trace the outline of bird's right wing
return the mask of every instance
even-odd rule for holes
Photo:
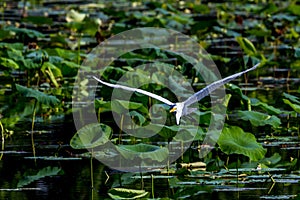
[[[186,100],[184,102],[186,106],[190,105],[200,100],[211,93],[212,92],[223,85],[240,76],[243,74],[253,70],[257,68],[260,64],[260,62],[252,67],[244,71],[234,74],[223,79],[217,81],[207,86],[196,93],[190,97]]]
[[[101,80],[94,76],[93,77],[94,79],[103,84],[109,87],[123,89],[129,91],[136,92],[149,96],[162,102],[171,106],[175,105],[174,104],[174,103],[158,95],[148,92],[147,91],[136,88],[133,88],[121,85],[108,83]]]

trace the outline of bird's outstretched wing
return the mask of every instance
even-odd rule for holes
[[[257,68],[260,64],[260,62],[252,67],[244,71],[234,74],[223,79],[217,81],[207,86],[191,96],[186,100],[184,102],[185,106],[188,106],[200,100],[211,93],[212,92],[223,85],[240,76],[243,74],[253,70]]]
[[[121,85],[108,83],[101,80],[94,76],[93,77],[93,78],[104,85],[108,86],[109,87],[123,89],[129,91],[136,92],[149,96],[162,102],[171,106],[172,106],[176,103],[174,103],[158,95],[136,88],[133,88]]]

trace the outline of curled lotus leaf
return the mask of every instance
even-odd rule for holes
[[[112,129],[107,125],[99,123],[92,123],[83,127],[79,130],[77,132],[72,138],[70,142],[71,147],[75,149],[87,149],[94,148],[98,146],[102,145],[108,142],[111,134],[112,133]]]

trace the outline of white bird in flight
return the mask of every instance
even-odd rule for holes
[[[180,102],[174,103],[160,96],[141,89],[129,87],[121,85],[108,83],[101,80],[94,76],[92,77],[96,80],[104,85],[108,86],[109,87],[123,89],[129,91],[136,92],[149,96],[162,102],[169,105],[170,107],[170,112],[176,112],[176,121],[177,125],[179,125],[181,117],[187,115],[192,112],[195,111],[195,108],[188,108],[190,105],[201,100],[203,98],[218,88],[243,74],[253,70],[257,68],[260,64],[260,62],[252,67],[246,70],[232,75],[220,80],[214,82],[197,92],[184,101]]]

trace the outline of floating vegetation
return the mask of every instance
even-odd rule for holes
[[[113,199],[136,199],[143,198],[148,195],[148,192],[147,192],[143,190],[138,190],[122,188],[113,188],[108,191],[108,195]]]
[[[50,176],[58,175],[61,171],[61,168],[56,167],[50,168],[52,167],[47,167],[38,171],[38,173],[36,175],[26,176],[18,182],[17,187],[20,188],[31,183],[32,182],[45,177]]]
[[[80,160],[83,158],[67,157],[63,157],[47,156],[37,156],[35,157],[24,157],[24,159],[34,159],[38,160],[53,161],[65,161],[63,160],[67,161],[76,160]]]

